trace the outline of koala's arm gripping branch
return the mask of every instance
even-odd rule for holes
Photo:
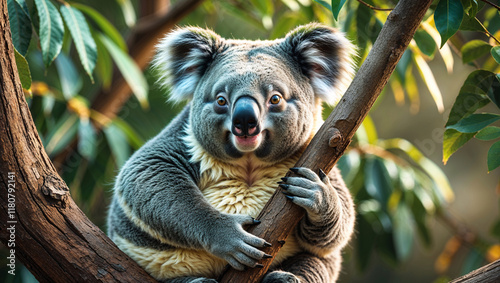
[[[401,0],[390,14],[373,47],[342,99],[315,136],[297,163],[295,167],[307,167],[315,171],[321,170],[329,172],[348,146],[352,137],[387,82],[397,63],[406,49],[415,32],[433,0]],[[272,243],[272,247],[264,251],[269,254],[275,256],[281,247],[280,242],[285,240],[304,215],[304,211],[287,200],[279,188],[266,205],[258,218],[263,223],[249,228],[250,232]],[[249,269],[243,272],[232,269],[227,270],[221,278],[219,282],[240,282],[240,278],[245,278],[245,282],[260,282],[272,263],[272,259],[262,261],[264,268],[258,269]]]

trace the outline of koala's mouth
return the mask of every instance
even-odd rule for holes
[[[232,135],[232,141],[237,150],[241,152],[252,152],[259,148],[262,143],[264,139],[265,131],[261,132],[256,135],[250,136],[246,135],[242,136],[238,136]]]

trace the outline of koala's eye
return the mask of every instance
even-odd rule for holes
[[[219,106],[223,106],[227,105],[227,100],[222,96],[218,96],[216,99],[216,101]]]
[[[272,104],[276,104],[280,103],[280,102],[282,98],[280,95],[276,94],[274,95],[270,98],[270,103]]]

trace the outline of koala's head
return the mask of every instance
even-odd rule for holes
[[[179,29],[169,34],[158,46],[158,53],[153,64],[162,72],[160,82],[171,87],[170,99],[176,102],[191,100],[191,116],[190,125],[197,140],[205,150],[218,159],[229,161],[240,158],[246,154],[253,154],[262,161],[277,162],[297,152],[312,136],[321,117],[321,100],[333,106],[338,100],[351,79],[352,73],[351,55],[354,49],[350,42],[339,32],[332,28],[317,24],[310,24],[295,29],[284,38],[271,41],[226,40],[209,30],[191,27]]]

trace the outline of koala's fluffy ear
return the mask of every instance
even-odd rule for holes
[[[310,79],[316,95],[330,105],[334,105],[338,102],[350,83],[354,72],[352,58],[356,49],[345,37],[342,33],[333,28],[315,23],[299,27],[287,34],[283,43],[285,48],[299,64],[304,74]]]
[[[170,100],[176,102],[191,99],[200,78],[214,58],[221,44],[221,40],[220,36],[209,30],[193,27],[178,29],[168,34],[157,46],[157,53],[153,62],[153,66],[160,71],[160,84],[165,87],[171,87]]]

